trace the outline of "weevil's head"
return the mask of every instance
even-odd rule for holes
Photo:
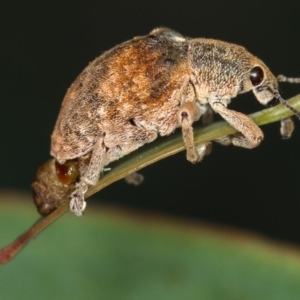
[[[262,61],[255,57],[253,57],[252,61],[252,67],[248,75],[248,88],[252,90],[255,96],[260,103],[267,106],[273,106],[279,103],[284,104],[288,108],[300,119],[300,113],[282,98],[279,91],[278,81],[272,73],[268,68]]]
[[[254,94],[259,102],[264,105],[273,105],[271,104],[280,101],[276,101],[276,95],[279,94],[279,90],[278,83],[275,77],[265,65],[260,60],[255,60],[252,68],[249,74],[249,80],[251,84],[251,88]]]

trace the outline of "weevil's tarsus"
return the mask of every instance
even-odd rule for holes
[[[210,155],[212,151],[212,142],[206,142],[208,143],[198,145],[196,146],[196,150],[198,154],[201,159],[205,156]]]
[[[79,217],[83,215],[83,211],[85,210],[86,206],[86,202],[84,198],[84,194],[85,194],[88,188],[88,185],[83,181],[81,181],[78,185],[77,183],[76,189],[70,196],[70,211],[74,213],[75,215]]]
[[[292,119],[293,118],[284,118],[286,119],[282,119],[281,122],[280,132],[283,139],[289,139],[291,137],[295,127],[294,123]]]
[[[124,179],[128,184],[131,184],[137,186],[141,184],[144,180],[144,176],[141,173],[135,172],[131,174],[126,176]]]

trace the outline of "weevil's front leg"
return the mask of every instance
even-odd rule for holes
[[[253,144],[248,141],[241,133],[236,133],[236,134],[225,136],[215,140],[213,141],[222,145],[227,146],[233,144],[237,146],[238,146],[250,149],[253,148]],[[293,121],[291,117],[283,119],[279,122],[281,123],[280,132],[283,139],[288,139],[291,137],[295,127]]]
[[[294,129],[294,124],[292,119],[291,118],[281,119],[281,125],[280,132],[284,140],[290,138]],[[293,78],[287,77],[283,75],[279,75],[278,74],[277,79],[279,82],[285,82],[299,84],[300,82],[300,78]]]
[[[194,143],[194,136],[193,129],[192,125],[195,119],[198,119],[201,112],[199,106],[194,102],[185,102],[180,108],[178,114],[178,119],[180,126],[181,124],[183,138],[186,149],[186,156],[188,161],[195,163],[201,161],[203,157],[211,152],[211,143],[206,143],[196,147]]]
[[[237,146],[238,146],[250,149],[254,147],[253,146],[241,133],[237,133],[232,135],[222,137],[218,139],[214,140],[214,142],[216,142],[222,145],[227,146],[233,144]],[[286,118],[281,120],[281,125],[280,132],[283,139],[289,139],[291,136],[294,130],[294,123],[292,119],[290,118]]]
[[[232,126],[239,132],[229,137],[233,145],[246,148],[251,149],[258,146],[263,139],[264,136],[261,130],[250,118],[243,114],[229,109],[224,106],[221,102],[212,102],[211,104],[214,110],[218,113]],[[222,139],[218,140],[222,143]],[[226,144],[226,140],[224,144]]]
[[[84,199],[84,195],[90,185],[95,185],[104,166],[103,165],[105,159],[106,149],[103,140],[105,139],[101,136],[93,148],[91,157],[87,168],[84,174],[80,177],[80,181],[76,186],[76,190],[71,194],[70,199],[71,197],[70,204],[70,210],[75,213],[76,216],[81,216],[86,207],[86,203]]]

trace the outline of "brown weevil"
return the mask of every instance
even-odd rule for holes
[[[171,134],[176,128],[181,127],[188,160],[193,163],[199,162],[208,151],[209,143],[198,148],[194,146],[193,123],[211,109],[217,113],[239,132],[227,138],[233,145],[249,148],[257,147],[264,137],[260,128],[246,115],[226,108],[233,97],[251,90],[262,105],[274,105],[280,102],[284,104],[299,117],[300,113],[284,101],[279,92],[278,81],[263,62],[241,46],[211,39],[185,37],[174,31],[166,28],[159,28],[151,31],[149,35],[136,37],[109,50],[89,64],[70,87],[64,99],[52,136],[51,154],[61,165],[70,160],[78,162],[79,170],[79,178],[75,190],[70,197],[70,210],[78,216],[82,215],[86,205],[84,196],[89,186],[95,185],[105,166],[144,145],[156,139],[158,135],[165,136]],[[290,137],[294,127],[291,119],[283,119],[281,130],[283,137]],[[280,81],[300,82],[299,79],[291,79],[280,77]],[[84,160],[88,154],[89,164]]]

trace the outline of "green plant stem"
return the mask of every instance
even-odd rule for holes
[[[117,162],[112,164],[112,169],[102,177],[96,185],[91,187],[86,194],[86,198],[101,190],[114,182],[151,164],[184,150],[184,146],[180,132],[165,138],[159,139],[154,142],[143,147]],[[66,203],[49,215],[36,222],[32,227],[19,237],[11,244],[0,250],[0,265],[9,262],[32,238],[37,236],[40,232],[46,228],[62,215],[69,210],[68,200]],[[195,140],[195,144],[198,145],[235,133],[237,131],[224,121],[220,121],[206,127],[196,129],[194,133]],[[280,105],[249,115],[254,121],[259,126],[278,121],[293,115],[293,113],[283,105]],[[287,101],[297,110],[300,111],[300,94]]]

